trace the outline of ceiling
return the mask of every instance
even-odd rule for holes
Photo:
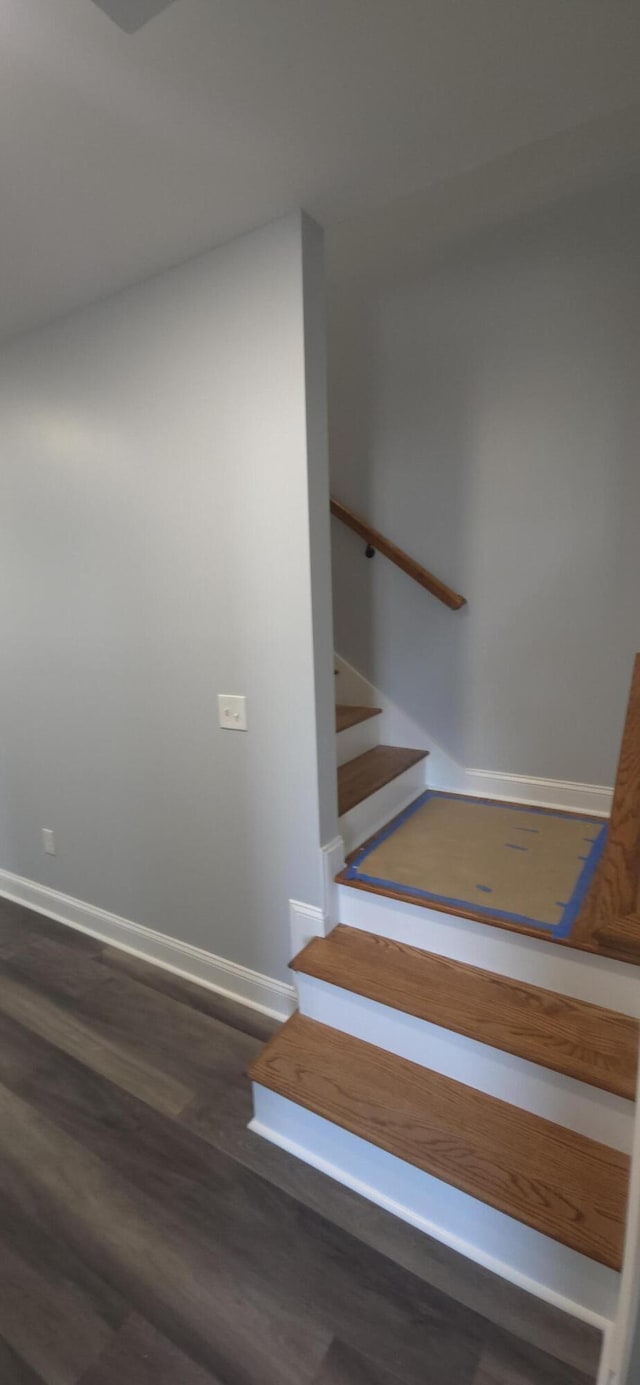
[[[135,35],[124,34],[89,0],[0,0],[0,333],[4,338],[106,294],[301,205],[327,226],[357,217],[358,235],[366,235],[367,211],[412,195],[579,126],[595,129],[600,121],[623,120],[628,141],[630,122],[640,145],[638,94],[640,71],[640,7],[635,0],[177,0]]]

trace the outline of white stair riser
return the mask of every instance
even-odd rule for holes
[[[509,1103],[627,1153],[631,1153],[635,1104],[571,1078],[317,979],[298,973],[296,979],[300,1011],[304,1015]]]
[[[604,1329],[616,1312],[619,1275],[438,1180],[400,1159],[261,1086],[253,1084],[255,1116],[249,1128],[430,1235],[541,1298]]]
[[[384,742],[382,723],[383,719],[381,715],[376,715],[336,734],[337,758],[338,766],[342,765]]]
[[[342,923],[506,976],[640,1018],[640,987],[637,968],[631,965],[463,918],[399,901],[341,884],[338,889],[338,912]]]
[[[347,854],[384,826],[418,797],[425,787],[427,759],[423,759],[364,800],[339,818],[339,829]]]

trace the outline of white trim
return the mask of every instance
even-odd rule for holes
[[[191,944],[181,941],[30,880],[0,869],[0,896],[10,899],[79,931],[88,934],[205,987],[278,1019],[287,1018],[295,1009],[295,992],[293,987],[224,958],[219,957]]]
[[[603,1342],[596,1385],[617,1385],[618,1378],[609,1365],[611,1348],[611,1344],[615,1329],[613,1324],[605,1329],[603,1336]]]
[[[505,976],[611,1009],[640,1020],[640,990],[637,967],[633,964],[567,947],[539,938],[401,901],[343,884],[338,887],[341,923]]]
[[[343,730],[336,734],[336,751],[338,767],[346,763],[373,748],[380,743],[385,743],[384,716],[378,715],[367,719]]]
[[[464,791],[478,796],[502,799],[545,807],[556,808],[606,816],[610,814],[613,795],[613,789],[609,787],[495,772],[487,770],[468,768],[464,772],[466,786]]]
[[[622,1385],[636,1385],[630,1375],[635,1335],[640,1332],[640,1073],[639,1069],[636,1099],[636,1115],[627,1210],[626,1233],[617,1318],[607,1353],[607,1363],[614,1380]]]
[[[417,799],[426,788],[428,759],[422,759],[408,768],[357,804],[339,818],[339,825],[347,850],[351,851],[379,830]]]
[[[342,836],[338,836],[321,848],[323,880],[324,912],[324,933],[328,933],[339,921],[338,890],[336,882],[336,876],[345,866],[345,846]]]
[[[546,1302],[604,1331],[610,1327],[617,1296],[619,1275],[451,1186],[254,1082],[254,1117],[248,1129],[291,1153],[421,1231]]]
[[[289,900],[290,935],[291,943],[291,957],[295,957],[313,937],[325,937],[325,914],[323,909],[295,900]]]
[[[325,937],[339,920],[336,877],[345,865],[345,849],[342,837],[338,836],[320,848],[322,880],[323,907],[316,906],[297,900],[289,899],[289,918],[291,949],[291,956],[295,957],[312,937]]]
[[[535,777],[487,769],[465,768],[431,738],[426,730],[381,692],[336,652],[335,663],[339,673],[337,694],[340,700],[359,702],[363,705],[380,707],[383,711],[385,743],[429,750],[428,779],[432,788],[476,796],[483,796],[542,806],[607,816],[610,812],[613,794],[612,787]]]
[[[307,974],[296,974],[299,1012],[304,1016],[472,1088],[629,1155],[633,1146],[635,1109],[634,1102],[487,1044]]]

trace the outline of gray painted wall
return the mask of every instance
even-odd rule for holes
[[[321,235],[296,214],[8,347],[0,358],[0,466],[2,475],[0,633],[2,653],[0,863],[3,867],[270,975],[285,978],[289,950],[288,898],[322,904],[316,683],[333,700],[331,661],[324,675],[314,668],[314,647],[331,650],[329,562],[315,564],[319,588],[311,599],[310,502],[327,514],[327,464],[322,403]],[[249,733],[218,730],[216,696],[219,691],[248,694]],[[58,855],[43,855],[41,827],[54,828]],[[324,824],[335,828],[335,782]],[[319,725],[331,714],[320,707]]]
[[[330,240],[332,273],[329,338],[332,489],[469,599],[468,611],[451,614],[381,558],[365,562],[360,541],[333,521],[334,616],[337,648],[464,766],[598,784],[612,784],[634,653],[640,646],[640,192],[638,183],[624,180],[435,250],[425,207],[423,255],[414,226],[410,254],[391,256],[392,217],[386,212],[380,237],[373,216],[363,270],[354,241],[336,229]]]
[[[303,217],[304,316],[305,370],[310,528],[310,563],[316,687],[316,744],[319,780],[318,793],[320,808],[320,839],[327,846],[337,836],[337,784],[333,631],[327,404],[326,315],[326,293],[323,232],[309,217]]]

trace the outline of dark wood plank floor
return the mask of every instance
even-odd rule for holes
[[[599,1334],[507,1285],[246,1131],[252,1105],[245,1070],[276,1026],[252,1011],[0,899],[0,1379],[3,1385],[454,1385],[586,1385],[596,1377]]]

